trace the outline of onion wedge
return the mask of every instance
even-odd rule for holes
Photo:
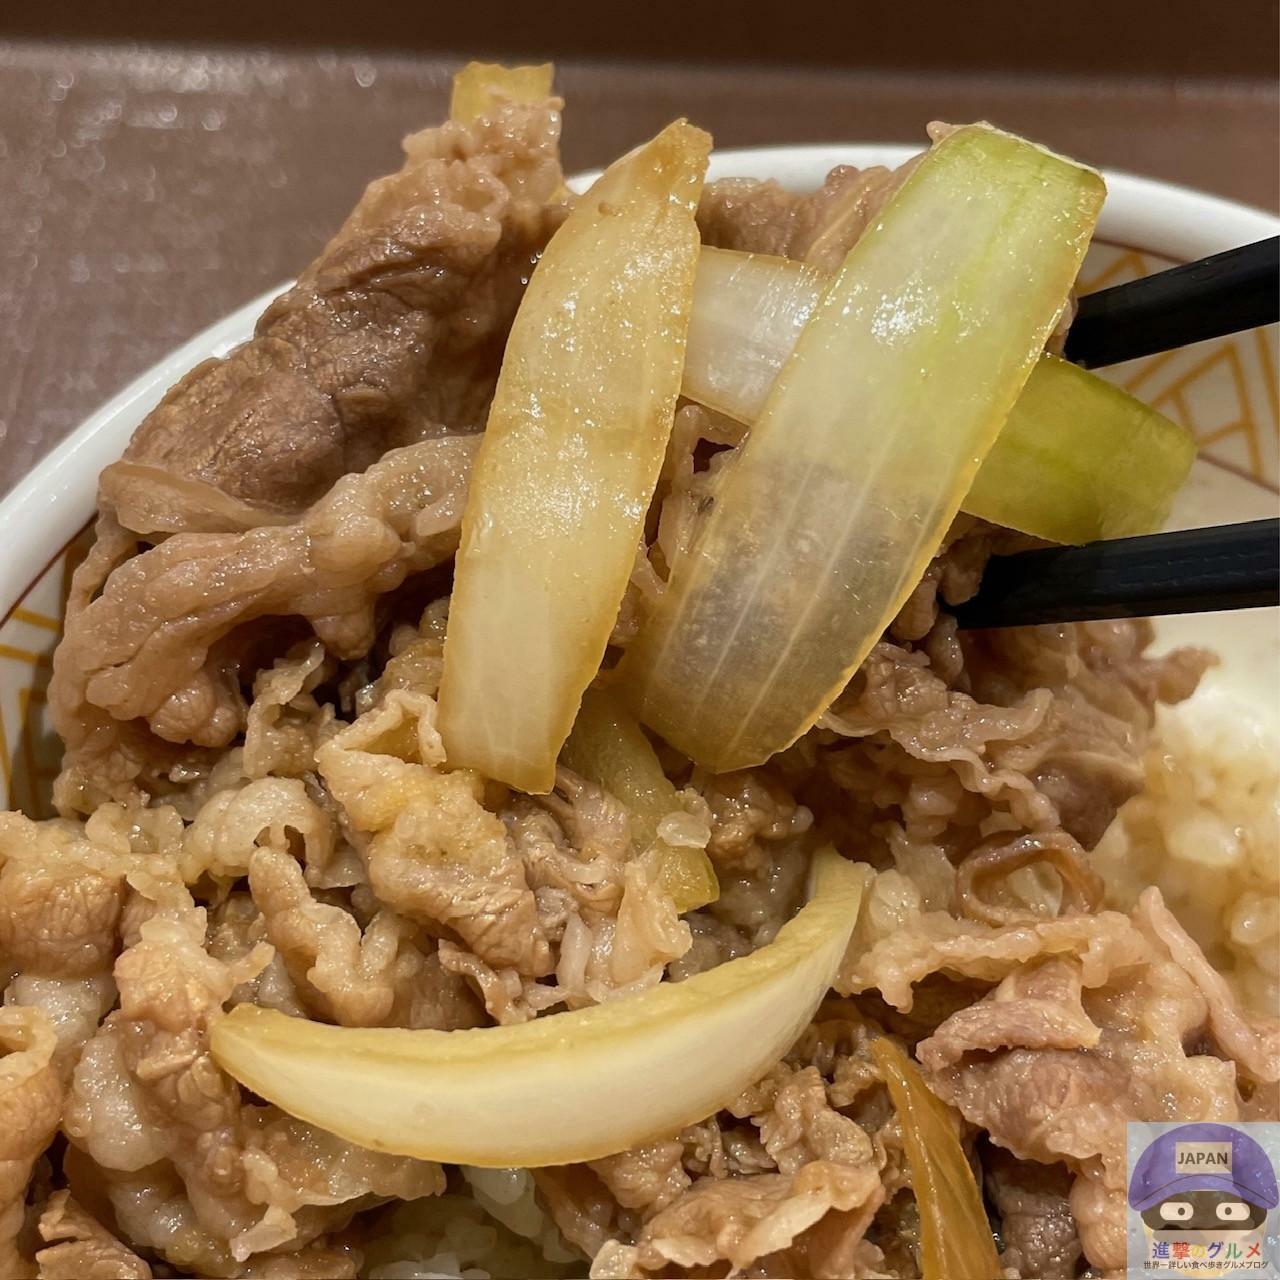
[[[674,564],[667,589],[620,666],[625,690],[639,718],[700,764],[720,772],[759,764],[797,739],[829,705],[904,602],[938,547],[1037,359],[1070,292],[1105,194],[1098,174],[988,126],[968,126],[935,145],[850,252],[775,381],[764,409],[718,489],[712,509],[690,551]]]
[[[446,639],[438,721],[451,765],[469,766],[530,793],[550,791],[557,756],[573,723],[582,693],[598,670],[633,564],[672,423],[680,382],[698,247],[694,218],[710,146],[708,134],[677,121],[650,142],[613,164],[571,211],[532,275],[511,331],[466,507]]]
[[[674,845],[659,837],[659,824],[664,817],[682,810],[676,790],[664,773],[656,752],[625,705],[612,692],[592,687],[585,692],[574,727],[559,758],[569,768],[605,789],[630,809],[633,842],[640,853],[654,862],[659,884],[671,896],[679,913],[695,909],[719,898],[717,875],[704,848],[688,845]]]
[[[1080,368],[1045,353],[1037,363],[961,505],[970,514],[1049,541],[1075,543],[1154,532],[1164,526],[1172,501],[1185,481],[1196,452],[1191,433],[1128,394]],[[759,418],[773,382],[815,309],[829,278],[814,268],[793,260],[704,247],[699,259],[682,394],[749,425]]]
[[[884,1037],[871,1042],[870,1052],[889,1091],[902,1132],[920,1219],[921,1269],[924,1280],[994,1280],[1003,1274],[978,1185],[958,1137],[950,1111],[929,1089],[918,1069],[896,1044]]]
[[[513,67],[472,61],[456,73],[453,79],[449,118],[458,123],[470,123],[484,115],[499,97],[519,103],[539,103],[551,95],[555,67],[550,63]]]
[[[796,260],[704,246],[699,255],[688,335],[682,390],[685,396],[751,426],[760,418],[775,380],[794,349],[831,278],[818,268]]]
[[[1117,387],[1054,355],[1043,354],[961,506],[965,511],[1001,525],[1056,542],[1079,543],[1151,533],[1162,528],[1195,460],[1196,444],[1190,432]]]
[[[664,982],[634,997],[578,1011],[549,1015],[521,1025],[454,1031],[348,1028],[309,1022],[256,1006],[239,1005],[211,1028],[211,1049],[219,1064],[250,1089],[294,1115],[370,1149],[485,1167],[534,1167],[599,1158],[673,1132],[716,1111],[775,1063],[808,1023],[839,965],[858,913],[867,870],[826,848],[814,857],[809,901],[764,948],[679,983]]]

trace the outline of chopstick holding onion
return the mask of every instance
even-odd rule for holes
[[[960,505],[970,514],[1048,541],[1076,543],[1155,532],[1162,527],[1195,457],[1195,441],[1187,430],[1105,380],[1047,353],[1040,358]],[[704,247],[699,258],[682,393],[749,426],[760,416],[775,378],[793,349],[829,281],[821,271],[794,260]]]
[[[573,723],[582,693],[599,667],[634,561],[646,510],[659,473],[679,390],[698,247],[694,218],[710,146],[708,134],[679,121],[611,167],[576,205],[533,273],[511,331],[464,517],[446,641],[439,721],[450,764],[470,766],[528,792],[550,791],[557,757]]]
[[[690,551],[674,564],[667,589],[622,663],[623,685],[639,718],[700,764],[720,772],[759,764],[799,738],[839,692],[921,578],[1037,360],[1070,292],[1101,206],[1104,190],[1098,174],[987,126],[969,126],[936,144],[850,252],[774,383],[761,415],[717,491],[714,504]]]

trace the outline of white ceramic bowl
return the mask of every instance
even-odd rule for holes
[[[43,694],[77,537],[94,514],[97,475],[119,456],[135,428],[178,378],[202,359],[223,354],[248,336],[275,289],[239,309],[184,344],[97,411],[0,502],[0,700],[0,804],[42,810],[41,796],[56,765],[57,746],[43,721]],[[1183,527],[1275,515],[1277,507],[1276,331],[1274,327],[1108,370],[1115,379],[1192,428],[1202,442],[1202,456],[1173,521]],[[1106,175],[1109,195],[1081,282],[1088,289],[1277,234],[1280,220],[1266,213],[1169,184],[1113,173]],[[1238,698],[1244,714],[1274,710],[1280,683],[1280,652],[1273,610],[1249,614],[1187,617],[1162,623],[1162,643],[1192,640],[1218,648],[1227,659],[1197,699]],[[835,164],[896,166],[915,152],[912,147],[868,144],[761,148],[719,152],[712,158],[710,176],[772,177],[794,190],[812,189]],[[572,184],[580,189],[595,175],[583,175]]]

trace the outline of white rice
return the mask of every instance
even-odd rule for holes
[[[508,1277],[549,1278],[587,1275],[587,1263],[567,1246],[534,1200],[532,1176],[525,1170],[498,1171],[482,1170],[485,1193],[471,1184],[473,1195],[449,1194],[402,1204],[391,1215],[386,1232],[366,1247],[365,1272],[369,1280],[488,1280]],[[495,1200],[491,1193],[496,1187],[500,1198]],[[469,1180],[476,1171],[466,1170]]]
[[[1174,914],[1253,1009],[1273,1016],[1280,1012],[1280,745],[1271,731],[1251,722],[1238,705],[1223,699],[1199,697],[1175,709],[1162,708],[1155,737],[1145,759],[1146,789],[1124,806],[1096,850],[1093,861],[1107,882],[1108,904],[1127,909],[1146,885],[1157,884]]]

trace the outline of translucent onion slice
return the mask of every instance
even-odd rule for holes
[[[456,73],[453,80],[450,109],[450,119],[460,123],[470,123],[484,114],[499,97],[522,103],[538,103],[551,95],[555,67],[550,63],[513,67],[472,61]]]
[[[663,983],[635,997],[520,1025],[456,1031],[346,1028],[310,1022],[251,1005],[239,1005],[211,1028],[212,1051],[220,1065],[253,1091],[294,1115],[366,1147],[429,1159],[490,1167],[534,1167],[598,1158],[673,1132],[716,1111],[777,1061],[809,1021],[840,962],[858,913],[867,868],[826,849],[814,857],[810,900],[765,948],[679,983]]]
[[[962,503],[963,511],[1052,542],[1075,543],[1160,530],[1195,458],[1194,438],[1185,429],[1104,380],[1046,354],[1038,362]],[[780,258],[704,248],[699,262],[689,331],[683,394],[750,425],[760,416],[770,387],[816,306],[828,278],[808,265]]]
[[[1162,528],[1195,460],[1196,444],[1190,432],[1115,386],[1056,356],[1043,354],[962,504],[965,511],[1006,527],[1058,542],[1077,543],[1150,533]]]
[[[924,1280],[993,1280],[1003,1274],[978,1185],[960,1142],[951,1113],[929,1089],[918,1069],[896,1044],[884,1037],[871,1043],[871,1053],[888,1088],[901,1127],[920,1219],[921,1267]]]
[[[661,819],[682,810],[675,787],[665,775],[655,751],[631,713],[612,692],[590,687],[584,694],[578,716],[559,759],[570,769],[599,785],[625,804],[632,814],[632,836],[637,849],[655,862],[659,884],[671,895],[680,913],[695,909],[719,898],[719,884],[711,862],[703,847],[670,844],[657,834]]]
[[[848,255],[775,382],[764,409],[717,491],[712,509],[691,550],[674,565],[668,588],[621,664],[628,696],[639,718],[702,765],[721,772],[758,764],[800,737],[838,693],[921,577],[1040,354],[1077,273],[1105,193],[1098,174],[987,126],[966,126],[930,150]]]
[[[533,274],[511,330],[464,517],[446,640],[439,722],[450,764],[470,766],[528,792],[547,792],[553,784],[556,757],[572,726],[582,692],[598,670],[634,561],[646,510],[659,472],[679,390],[698,245],[694,216],[710,146],[709,135],[679,121],[611,167],[579,202],[551,241]]]
[[[684,396],[750,425],[759,419],[777,375],[794,349],[802,331],[812,316],[831,276],[808,264],[772,255],[749,254],[706,246],[701,249],[696,275],[682,387]]]

